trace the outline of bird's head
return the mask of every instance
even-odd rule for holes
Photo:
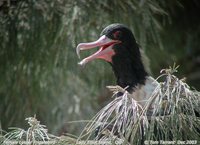
[[[139,48],[133,35],[133,34],[130,29],[125,26],[121,24],[112,24],[108,26],[102,31],[102,32],[99,39],[93,42],[85,43],[81,43],[76,47],[77,54],[79,57],[80,50],[86,50],[91,49],[96,47],[100,47],[98,51],[90,56],[85,58],[78,64],[83,65],[84,65],[89,62],[96,59],[102,59],[110,63],[111,64],[115,75],[117,79],[117,84],[123,88],[129,85],[130,89],[129,90],[138,84],[144,84],[146,76],[148,75],[145,70],[143,64],[141,60],[141,56]]]
[[[125,26],[126,25],[120,24],[112,24],[108,26],[102,31],[99,39],[93,42],[85,43],[81,43],[77,46],[76,51],[78,56],[80,56],[80,51],[82,50],[86,50],[91,49],[96,47],[100,47],[98,51],[90,56],[85,58],[78,64],[83,65],[84,65],[89,62],[96,59],[102,59],[110,63],[113,63],[113,56],[118,55],[122,56],[128,54],[132,53],[132,52],[134,48],[130,48],[130,46],[136,45],[136,42],[134,37],[130,29]]]

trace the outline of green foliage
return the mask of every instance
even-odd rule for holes
[[[134,0],[121,1],[121,0],[112,1],[108,0],[99,1],[89,0],[75,0],[71,1],[65,0],[56,0],[52,1],[48,0],[39,1],[33,0],[8,0],[0,2],[0,87],[0,119],[3,129],[7,129],[10,126],[17,126],[24,127],[23,119],[37,113],[37,116],[41,122],[47,125],[51,132],[61,133],[66,131],[79,133],[84,123],[78,124],[69,124],[67,121],[87,119],[94,115],[96,111],[105,100],[102,96],[109,96],[105,87],[106,85],[115,84],[111,68],[103,62],[97,61],[88,65],[84,69],[77,67],[78,59],[75,53],[76,44],[81,42],[92,41],[98,38],[101,30],[110,23],[123,23],[132,29],[139,44],[144,48],[151,60],[151,67],[154,73],[167,66],[174,61],[178,62],[184,71],[188,72],[187,77],[191,73],[187,70],[195,70],[191,72],[194,80],[198,82],[198,75],[193,74],[198,71],[196,59],[190,59],[195,53],[195,58],[199,58],[198,47],[199,42],[198,40],[200,32],[199,25],[189,28],[190,24],[184,23],[183,28],[179,27],[179,22],[175,17],[182,16],[186,19],[194,14],[182,15],[179,2],[178,1]],[[187,2],[183,1],[182,6],[188,8]],[[187,30],[187,36],[183,30]],[[89,55],[89,53],[85,53],[84,56]],[[191,1],[192,5],[195,2]],[[187,43],[180,43],[183,41]],[[180,40],[180,34],[182,39]]]

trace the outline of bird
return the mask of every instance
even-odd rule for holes
[[[143,64],[139,45],[136,40],[132,32],[128,27],[123,24],[116,23],[108,26],[102,31],[100,37],[97,41],[86,43],[81,43],[77,45],[76,51],[78,56],[80,57],[80,51],[91,49],[96,47],[100,47],[98,51],[92,55],[85,58],[79,62],[79,65],[83,66],[92,61],[96,59],[102,59],[110,64],[114,72],[117,82],[117,87],[107,87],[114,91],[116,89],[121,90],[126,89],[140,105],[144,107],[147,101],[154,90],[157,87],[158,83],[155,79],[148,74]]]
[[[177,108],[177,103],[173,103],[173,101],[180,100],[179,97],[167,96],[169,94],[166,94],[170,92],[164,93],[166,96],[160,96],[158,95],[152,96],[157,88],[162,88],[160,83],[150,75],[144,66],[142,59],[140,46],[137,42],[132,32],[126,25],[118,23],[108,25],[101,33],[100,36],[96,41],[84,43],[79,43],[76,48],[76,53],[80,59],[80,52],[86,50],[92,49],[98,47],[99,47],[99,50],[93,54],[83,59],[79,63],[79,65],[83,66],[92,61],[99,59],[103,60],[109,63],[114,73],[116,80],[116,86],[108,86],[109,89],[114,92],[117,92],[117,97],[123,97],[123,95],[127,93],[140,106],[141,110],[147,109],[143,115],[149,116],[148,120],[147,122],[151,123],[152,116],[155,115],[155,108],[162,110],[158,111],[159,115],[168,115],[172,112]],[[194,111],[192,103],[187,106],[187,103],[178,103],[184,106],[177,111],[182,115],[182,113],[188,115],[193,115],[193,117],[199,117],[199,113],[200,111],[197,105]],[[154,135],[159,138],[155,139],[162,140],[165,136],[165,130],[169,131],[168,134],[168,139],[173,140],[173,135],[176,139],[176,137],[167,126],[164,131],[162,127],[159,131],[157,128],[163,121],[157,124],[154,124]],[[193,92],[183,83],[181,82],[179,86],[175,86],[178,92],[172,92],[176,94],[174,95],[180,96],[181,92],[185,92],[179,89],[182,84],[183,90],[186,89],[185,93],[190,92],[189,95],[197,97],[199,100],[200,92],[195,96]],[[146,130],[141,122],[141,143],[144,144],[144,138]],[[107,126],[108,130],[112,130],[117,126],[108,125],[104,124],[104,126]],[[188,95],[183,93],[183,97],[186,97],[182,100],[188,99]],[[117,135],[121,128],[121,126],[117,130],[113,133]],[[198,131],[196,132],[200,132],[198,126],[193,128]],[[161,102],[161,108],[158,107],[158,102]],[[167,83],[163,83],[163,86],[167,86]],[[99,126],[97,129],[97,135],[99,130]],[[179,79],[175,78],[174,80],[176,81]],[[173,81],[170,83],[174,84],[179,83],[173,83]],[[191,102],[190,97],[188,102]],[[134,114],[132,112],[128,114]],[[120,114],[123,116],[123,113]],[[181,121],[180,119],[177,121]],[[130,120],[127,122],[131,122]],[[185,122],[181,122],[181,124]],[[120,109],[117,110],[120,111]],[[187,132],[184,133],[187,134]]]
[[[109,63],[113,70],[114,74],[116,78],[116,84],[118,85],[112,86],[107,86],[111,91],[116,92],[118,97],[123,96],[124,92],[127,91],[131,97],[141,105],[141,108],[145,108],[153,92],[158,85],[157,81],[147,73],[143,64],[139,45],[136,40],[132,32],[128,27],[123,24],[116,23],[108,26],[102,31],[99,39],[93,42],[85,43],[79,43],[76,49],[76,52],[80,59],[80,51],[87,50],[97,47],[100,47],[97,52],[83,59],[79,63],[79,65],[83,66],[92,61],[96,59],[100,59],[105,61]],[[98,135],[100,131],[99,139],[103,136],[101,129],[105,127],[100,126],[96,128],[95,134]],[[111,125],[105,125],[107,130],[114,130],[113,134],[115,135],[118,134],[115,128]],[[147,115],[151,116],[153,108],[153,104],[148,107]],[[144,132],[143,130],[142,134],[143,137]]]

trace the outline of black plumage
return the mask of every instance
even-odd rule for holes
[[[121,41],[121,43],[114,45],[113,48],[115,52],[115,54],[112,58],[112,63],[110,63],[112,67],[117,80],[117,85],[122,86],[120,87],[124,88],[128,86],[127,90],[128,90],[130,94],[131,92],[136,85],[145,83],[145,80],[148,74],[147,73],[142,62],[139,47],[130,29],[125,26],[121,24],[112,24],[107,27],[102,31],[102,35],[106,35],[108,38],[113,39],[117,39]],[[120,32],[120,36],[116,37],[118,38],[113,37],[113,34],[115,34],[115,32]]]

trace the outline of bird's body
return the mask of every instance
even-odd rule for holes
[[[158,87],[159,83],[153,78],[149,76],[149,77],[146,78],[144,85],[139,85],[135,87],[133,92],[130,94],[133,96],[134,100],[136,100],[142,107],[146,107],[145,106],[148,102],[152,95],[155,89]],[[151,110],[153,106],[153,103],[150,108]]]

